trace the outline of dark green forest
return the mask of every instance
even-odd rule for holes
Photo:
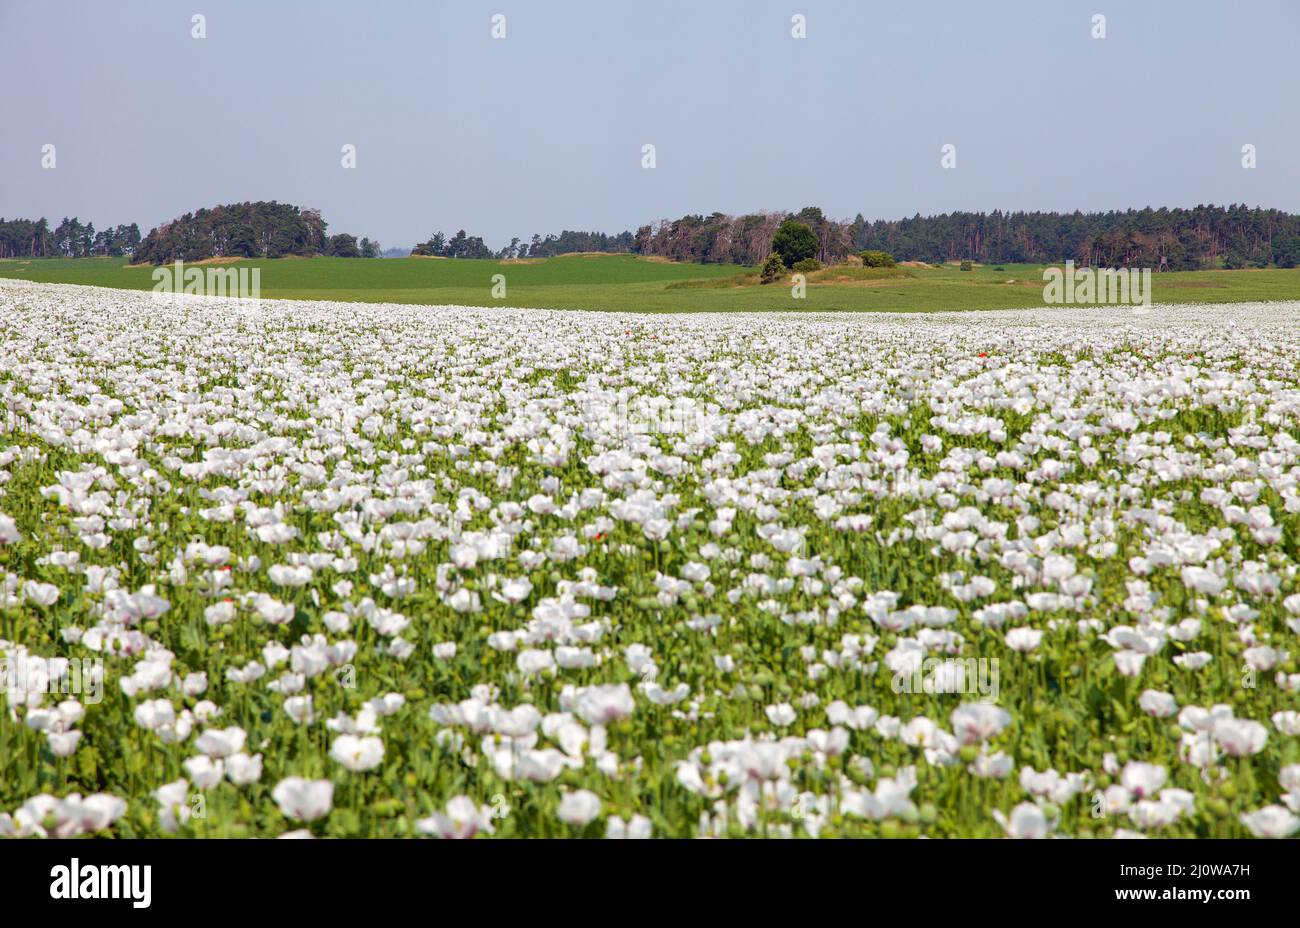
[[[410,253],[451,258],[543,258],[571,252],[630,253],[684,262],[760,266],[770,254],[774,234],[786,218],[808,225],[817,239],[816,259],[827,264],[864,250],[886,251],[900,260],[938,262],[968,260],[984,263],[1052,263],[1071,259],[1083,266],[1144,266],[1182,270],[1221,266],[1233,268],[1300,265],[1300,216],[1275,209],[1251,208],[1240,205],[1088,212],[959,212],[897,220],[866,221],[860,213],[852,222],[829,220],[817,206],[794,212],[761,212],[737,216],[720,213],[687,215],[616,234],[567,230],[525,241],[517,237],[498,252],[462,229],[449,238],[439,231]],[[265,201],[216,206],[187,214],[153,229],[142,241],[136,224],[96,230],[93,224],[65,218],[53,231],[46,220],[0,219],[0,257],[50,257],[125,256],[140,264],[222,257],[268,257],[326,255],[345,257],[379,257],[379,242],[346,234],[329,235],[319,210]]]
[[[1294,267],[1300,264],[1300,216],[1276,210],[1233,205],[1115,211],[1103,213],[1001,212],[982,213],[962,212],[899,220],[867,222],[860,214],[850,223],[827,219],[819,208],[809,207],[797,213],[760,213],[734,217],[724,214],[692,215],[639,228],[630,251],[682,261],[759,265],[768,257],[774,233],[784,219],[793,218],[811,227],[819,242],[818,259],[825,264],[864,250],[886,251],[900,260],[939,262],[969,260],[985,263],[1051,263],[1072,259],[1081,266],[1145,266],[1187,270],[1221,265],[1229,268],[1277,266]]]
[[[818,207],[808,207],[796,213],[764,212],[736,216],[720,213],[689,215],[640,227],[635,234],[563,233],[559,238],[533,236],[530,246],[513,241],[507,257],[543,257],[570,251],[628,252],[686,262],[761,265],[771,252],[773,237],[783,221],[792,218],[810,227],[819,242],[815,258],[826,264],[865,250],[888,252],[898,259],[933,263],[968,260],[984,263],[1052,263],[1071,259],[1083,266],[1146,266],[1182,270],[1221,266],[1232,268],[1300,265],[1300,216],[1273,209],[1204,205],[1192,209],[1168,208],[1087,213],[1023,212],[959,212],[911,219],[866,221],[860,213],[851,223],[828,219]]]
[[[134,223],[96,231],[93,223],[81,224],[78,218],[66,218],[51,232],[47,219],[31,220],[20,219],[6,220],[0,217],[0,258],[29,257],[104,257],[131,256],[141,242],[139,227]]]
[[[160,264],[176,260],[195,261],[215,257],[270,257],[324,255],[343,257],[379,257],[380,243],[364,237],[359,240],[350,234],[327,235],[327,225],[318,211],[270,201],[222,205],[189,213],[154,229],[142,239],[136,223],[96,231],[93,223],[82,224],[78,218],[64,219],[52,232],[46,219],[0,219],[0,258],[39,257],[130,257],[133,263]]]
[[[364,237],[359,241],[350,234],[328,235],[326,223],[318,210],[270,201],[259,201],[218,206],[189,213],[153,229],[140,244],[134,256],[135,262],[159,264],[175,260],[195,261],[215,257],[275,258],[289,256],[329,255],[339,257],[378,257],[380,245]]]

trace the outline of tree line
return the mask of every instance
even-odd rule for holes
[[[1220,266],[1231,268],[1300,265],[1300,215],[1236,204],[1101,212],[959,212],[897,220],[866,221],[860,213],[850,222],[829,219],[817,206],[795,212],[767,211],[735,216],[723,213],[693,214],[641,226],[633,233],[608,234],[564,231],[560,236],[533,236],[530,244],[515,238],[503,251],[492,253],[485,247],[447,257],[546,257],[576,251],[626,252],[684,262],[762,266],[772,254],[773,239],[782,223],[790,219],[810,228],[818,243],[813,258],[826,265],[864,251],[881,251],[900,259],[936,263],[965,260],[983,263],[1050,263],[1072,260],[1082,266],[1138,266],[1184,270]]]
[[[535,233],[528,243],[515,236],[508,245],[496,252],[489,248],[480,236],[470,236],[462,229],[449,239],[440,231],[433,234],[428,241],[419,244],[411,251],[412,255],[434,256],[450,258],[483,258],[508,259],[541,258],[576,252],[603,252],[624,253],[632,251],[634,237],[630,231],[612,235],[602,233],[565,230],[558,235],[550,234],[544,237]]]
[[[486,245],[481,237],[469,235],[462,229],[449,239],[440,231],[433,234],[427,242],[416,245],[410,255],[465,259],[486,259],[496,257],[495,253]]]
[[[63,219],[52,232],[47,221],[44,217],[37,220],[18,219],[10,220],[0,219],[0,258],[37,257],[62,257],[131,256],[141,242],[140,230],[135,223],[97,230],[92,222],[82,225],[77,217]]]
[[[1052,263],[1071,259],[1081,266],[1146,266],[1176,270],[1216,267],[1300,267],[1300,215],[1235,204],[1086,213],[1028,212],[959,212],[897,220],[866,221],[860,213],[850,222],[829,219],[817,206],[789,212],[691,214],[615,234],[566,230],[525,241],[517,237],[497,252],[463,229],[449,237],[438,231],[410,254],[457,258],[543,258],[573,252],[631,253],[684,262],[762,266],[771,254],[773,237],[786,219],[808,226],[818,242],[814,258],[825,265],[865,250],[886,252],[899,259],[934,263],[967,260],[985,263]],[[273,257],[320,254],[343,257],[377,257],[383,252],[378,242],[345,234],[329,235],[319,210],[261,201],[217,206],[187,214],[153,229],[142,241],[136,224],[95,231],[93,224],[66,218],[52,231],[46,220],[0,219],[0,257],[47,257],[130,256],[136,261],[158,264],[178,259],[191,261],[214,257]]]
[[[762,265],[771,254],[774,236],[785,220],[792,220],[809,228],[818,241],[816,252],[811,256],[824,264],[839,260],[860,249],[855,247],[846,225],[826,218],[819,207],[807,207],[797,213],[764,212],[735,216],[715,212],[707,216],[696,214],[640,227],[634,235],[632,253],[686,262]]]
[[[756,213],[736,217],[721,213],[688,216],[638,228],[631,251],[681,261],[762,265],[771,253],[773,238],[782,222],[790,218],[809,227],[819,242],[815,258],[825,265],[865,250],[886,252],[899,259],[934,263],[968,260],[984,263],[1052,263],[1071,259],[1082,266],[1141,266],[1182,270],[1221,265],[1229,268],[1300,265],[1300,215],[1236,204],[1226,207],[1201,205],[1192,209],[1168,208],[1085,213],[1027,212],[959,212],[900,220],[867,222],[860,213],[852,222],[831,221],[815,206],[793,213]]]
[[[528,244],[514,238],[501,257],[508,258],[542,258],[577,252],[601,252],[624,253],[631,251],[634,240],[632,233],[627,231],[618,234],[564,230],[559,235],[549,234],[543,237],[535,233]]]
[[[378,242],[348,234],[329,235],[319,210],[270,201],[259,201],[222,205],[185,214],[152,230],[140,244],[135,256],[137,262],[159,264],[176,260],[195,261],[215,257],[268,258],[321,255],[341,257],[378,257],[381,250]]]
[[[1222,265],[1229,268],[1300,265],[1300,215],[1236,204],[1228,206],[1200,205],[1192,209],[1168,208],[1085,213],[1026,212],[956,213],[894,221],[866,222],[859,214],[849,228],[855,249],[880,249],[904,259],[932,262],[970,260],[986,263],[1049,263],[1072,259],[1080,265],[1107,267],[1137,266],[1183,270]]]

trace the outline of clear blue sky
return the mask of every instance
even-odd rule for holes
[[[0,56],[6,80],[0,99],[0,216],[140,223],[143,231],[180,213],[221,202],[266,199],[318,207],[331,227],[400,247],[463,227],[495,246],[564,228],[613,232],[689,212],[740,212],[819,205],[833,218],[891,218],[963,209],[1095,210],[1237,202],[1300,211],[1300,2],[1260,0],[1033,0],[989,3],[852,0],[550,0],[299,2],[280,0],[0,0]],[[957,169],[940,168],[940,147],[957,145]],[[41,145],[57,145],[57,168],[41,169]],[[1241,145],[1257,146],[1257,169],[1241,168]],[[191,38],[191,15],[206,15],[207,39]],[[339,166],[344,143],[357,146],[357,169]],[[657,168],[640,168],[644,143],[657,145]],[[507,16],[506,39],[489,35],[493,13]],[[807,17],[807,39],[790,37],[794,13]],[[1091,38],[1091,17],[1106,14],[1106,39]]]

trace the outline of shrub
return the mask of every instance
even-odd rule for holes
[[[963,260],[960,264],[960,271],[971,271],[973,268],[973,263],[969,260]]]
[[[329,238],[327,242],[326,254],[333,257],[356,258],[361,256],[356,238],[349,234],[338,234]]]
[[[895,267],[896,263],[894,256],[888,252],[872,250],[868,250],[860,253],[860,257],[865,267],[889,268]]]
[[[817,252],[819,245],[818,239],[809,226],[788,218],[780,226],[774,236],[772,243],[772,251],[779,255],[785,266],[789,267],[804,259],[813,257]]]
[[[797,272],[805,273],[820,270],[822,266],[820,262],[813,258],[806,258],[795,263],[791,269]]]
[[[782,278],[786,272],[786,268],[780,256],[774,251],[769,257],[761,269],[760,278],[761,282],[765,284],[774,282]]]

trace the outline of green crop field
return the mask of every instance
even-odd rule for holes
[[[261,268],[261,296],[271,298],[661,312],[768,310],[920,311],[1035,307],[1043,305],[1042,265],[985,266],[962,272],[955,265],[878,271],[859,268],[833,268],[810,275],[805,299],[794,299],[789,284],[757,285],[754,268],[717,265],[678,264],[626,255],[579,255],[524,262],[488,260],[310,258],[244,261],[222,267]],[[1221,303],[1300,298],[1300,269],[1182,271],[1152,275],[1154,303]],[[154,288],[153,268],[126,266],[117,258],[0,260],[0,276],[38,281],[148,290]],[[493,276],[505,275],[506,298],[493,298]]]

